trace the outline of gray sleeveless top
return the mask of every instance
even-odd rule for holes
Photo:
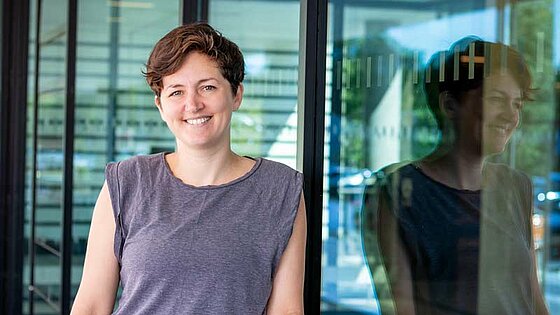
[[[280,259],[290,237],[302,190],[302,174],[282,164],[259,158],[252,169],[242,177],[223,185],[197,187],[188,185],[173,176],[164,158],[164,153],[134,157],[124,161],[107,164],[106,177],[116,222],[114,251],[119,263],[122,292],[115,314],[264,314],[271,291],[273,279]]]

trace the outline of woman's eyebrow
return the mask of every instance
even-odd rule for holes
[[[208,77],[210,78],[204,78],[197,81],[197,84],[206,83],[204,82],[213,81],[218,81],[217,79],[213,77]]]
[[[165,90],[173,88],[184,87],[184,85],[180,84],[173,84],[169,85],[165,87],[164,86],[164,90]]]
[[[497,89],[490,89],[492,90],[488,91],[488,94],[493,93],[493,92],[498,93],[502,96],[505,97],[509,97],[510,95],[505,91]],[[522,99],[521,90],[518,95],[513,96],[513,99]]]

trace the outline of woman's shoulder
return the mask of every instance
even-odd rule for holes
[[[163,157],[163,153],[156,153],[158,154],[142,155],[133,156],[122,160],[111,162],[107,164],[105,173],[108,180],[112,178],[119,181],[126,181],[145,180],[149,178],[159,170]]]
[[[265,185],[271,189],[288,189],[301,190],[303,183],[303,174],[292,167],[281,162],[272,160],[265,158],[259,158],[260,162],[258,170],[258,176],[256,176],[258,182],[267,184]]]
[[[401,161],[403,162],[394,163],[383,167],[376,171],[372,177],[374,179],[367,182],[367,186],[383,186],[395,184],[396,182],[400,182],[403,177],[410,177],[415,174],[416,167],[414,166],[414,162],[410,161]]]
[[[155,153],[157,154],[142,155],[138,155],[129,157],[124,159],[110,162],[106,165],[109,167],[118,167],[119,171],[124,170],[143,170],[150,169],[146,166],[151,166],[160,163],[162,158],[163,153]]]
[[[122,201],[130,196],[136,196],[137,194],[151,191],[158,180],[158,172],[162,168],[156,163],[160,163],[159,159],[163,159],[163,153],[133,156],[122,160],[108,163],[105,172],[105,176],[111,195],[116,200]]]
[[[504,181],[509,182],[513,181],[515,183],[530,183],[529,177],[523,172],[519,170],[513,168],[505,164],[501,163],[487,162],[484,166],[483,173],[484,171],[485,178],[492,180],[493,179],[499,183],[503,183]]]
[[[272,160],[267,158],[261,158],[263,157],[256,159],[258,160],[262,160],[260,161],[261,165],[261,168],[266,172],[271,173],[275,173],[279,175],[288,174],[302,174],[293,167],[281,162]]]

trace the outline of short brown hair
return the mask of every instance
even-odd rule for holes
[[[458,100],[468,91],[479,88],[490,74],[504,72],[509,73],[521,89],[523,100],[531,100],[531,95],[533,91],[531,74],[527,65],[521,54],[512,48],[504,44],[485,41],[475,36],[467,36],[453,43],[448,50],[434,53],[427,64],[426,74],[430,74],[430,80],[426,80],[424,87],[428,105],[435,118],[439,128],[443,131],[444,116],[439,106],[439,95],[443,92],[448,92]],[[440,79],[440,68],[444,78]]]
[[[230,84],[232,89],[232,93],[235,95],[240,84],[244,78],[244,61],[243,56],[238,46],[206,23],[194,23],[177,27],[168,33],[157,42],[152,51],[149,57],[146,65],[146,69],[143,73],[149,86],[156,95],[159,96],[163,87],[163,77],[175,73],[181,67],[186,56],[192,52],[199,52],[208,56],[217,62],[219,68],[221,73]]]

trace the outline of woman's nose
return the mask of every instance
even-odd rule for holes
[[[518,104],[516,100],[508,99],[502,107],[501,105],[501,114],[504,119],[506,119],[512,122],[516,123],[518,122],[520,113],[520,109]]]
[[[189,94],[188,92],[185,98],[185,111],[190,112],[196,112],[202,109],[203,108],[203,104],[199,96],[194,92],[190,92]]]

